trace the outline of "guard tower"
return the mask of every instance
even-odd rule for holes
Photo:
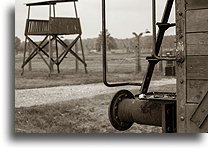
[[[77,0],[53,0],[49,1],[40,2],[32,3],[27,3],[26,5],[28,8],[28,14],[26,22],[25,31],[25,44],[23,60],[22,69],[22,75],[24,72],[24,68],[38,53],[42,59],[48,67],[51,74],[52,70],[53,72],[53,65],[56,65],[58,73],[60,72],[59,66],[69,52],[76,58],[76,61],[80,61],[84,66],[85,71],[87,74],[87,64],[86,64],[81,36],[82,32],[80,22],[77,11],[76,5],[76,1],[79,1]],[[65,2],[71,3],[73,4],[75,12],[75,17],[56,17],[56,7],[57,3],[67,3]],[[48,20],[34,19],[30,19],[30,11],[31,7],[43,6],[44,5],[48,6],[49,10],[49,16]],[[60,38],[64,35],[71,35],[76,36],[70,44],[68,45]],[[72,50],[72,49],[79,40],[82,56],[82,58],[78,56],[77,52]],[[43,39],[39,44],[35,42],[32,38],[34,36],[43,36]],[[34,49],[30,50],[29,51],[27,47],[28,41],[35,47]],[[58,48],[58,44],[60,44],[65,49],[60,52]],[[52,45],[53,43],[55,46],[55,52]],[[29,53],[27,57],[26,56],[27,51]],[[47,46],[48,50],[45,50]],[[55,55],[52,54],[55,53]]]

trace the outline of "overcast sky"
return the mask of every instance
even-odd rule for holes
[[[144,31],[147,29],[151,31],[152,30],[151,19],[151,0],[106,0],[107,6],[107,27],[112,36],[118,38],[128,38],[133,37],[132,32],[136,32],[139,33]],[[101,29],[101,0],[79,0],[77,3],[78,14],[80,18],[81,22],[82,32],[83,30],[82,38],[90,38],[97,37]],[[33,2],[38,2],[42,0],[16,0],[15,9],[15,35],[24,40],[24,35],[25,21],[27,17],[27,8],[24,3]],[[57,4],[57,16],[68,16],[70,17],[74,15],[73,3],[64,3],[62,4]],[[31,18],[42,19],[48,19],[48,6],[36,7],[31,7]],[[165,4],[166,0],[157,0],[157,21],[161,21],[162,14]],[[175,22],[174,16],[174,7],[172,13],[170,20],[170,22]],[[175,29],[170,29],[166,34],[175,34]]]

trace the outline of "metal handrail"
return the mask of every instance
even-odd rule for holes
[[[106,47],[106,18],[105,11],[106,9],[105,0],[102,0],[102,40],[103,38],[102,42],[103,41],[102,45],[103,51],[103,83],[108,87],[126,86],[129,85],[136,86],[140,86],[143,84],[139,83],[134,83],[130,82],[124,83],[108,83],[107,80],[107,62]]]
[[[154,58],[158,60],[174,61],[178,60],[177,59],[175,55],[174,57],[158,56],[156,53],[156,39],[157,41],[156,32],[156,1],[154,0],[152,0],[152,24],[153,40],[153,47],[152,58]],[[171,26],[171,23],[170,25],[171,27],[174,26],[174,25]],[[170,3],[171,5],[173,4],[171,3]],[[170,6],[165,6],[168,7]]]

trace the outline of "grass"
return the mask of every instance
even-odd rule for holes
[[[115,130],[111,125],[108,119],[108,108],[110,100],[114,94],[107,94],[91,97],[93,98],[85,98],[77,100],[73,100],[52,104],[48,104],[36,106],[15,108],[15,132],[18,133],[160,133],[162,128],[151,126],[134,124],[129,130],[122,132]],[[61,71],[61,74],[54,73],[49,78],[49,71],[46,65],[39,57],[35,57],[32,62],[32,71],[28,71],[27,66],[25,68],[25,72],[23,76],[19,75],[21,74],[22,54],[15,57],[16,64],[15,62],[16,81],[15,86],[16,89],[23,89],[47,87],[70,85],[77,85],[93,83],[102,83],[102,60],[101,54],[88,54],[86,57],[86,62],[88,65],[88,74],[84,73],[83,67],[80,63],[79,72],[75,72],[75,59],[70,55],[64,60],[60,67]],[[147,61],[142,57],[141,65],[142,67],[142,72],[138,74],[135,74],[135,58],[133,53],[129,54],[114,54],[116,53],[108,55],[108,80],[112,82],[127,81],[142,81],[147,65]],[[156,74],[152,79],[154,80],[164,78],[165,76],[158,73],[156,67]],[[169,85],[162,88],[155,88],[158,90],[163,90],[167,88],[173,90],[174,86],[169,86]]]
[[[111,125],[108,119],[108,108],[110,100],[108,100],[112,98],[112,94],[108,94],[104,95],[99,95],[92,98],[85,98],[77,100],[66,101],[53,104],[42,105],[38,106],[16,108],[16,125],[15,132],[18,133],[160,133],[162,128],[158,127],[150,126],[134,124],[129,130],[121,132],[114,129]]]
[[[25,71],[22,77],[21,74],[22,54],[18,54],[20,55],[16,55],[15,62],[15,70],[16,76],[15,89],[24,89],[37,88],[57,86],[74,85],[86,84],[95,83],[101,83],[103,75],[102,72],[102,63],[101,58],[102,60],[101,54],[90,54],[86,55],[86,62],[88,65],[87,70],[88,68],[88,74],[85,74],[84,69],[82,64],[79,64],[79,71],[75,73],[75,58],[70,55],[66,58],[60,66],[61,73],[57,74],[56,70],[56,66],[54,66],[55,71],[50,77],[48,68],[44,62],[39,57],[35,57],[32,61],[32,71],[28,71],[28,66],[25,66]],[[118,54],[113,53],[108,55],[108,81],[114,82],[125,81],[141,81],[146,70],[147,65],[147,61],[142,56],[141,64],[142,68],[142,72],[138,74],[135,74],[135,58],[133,53],[127,54],[128,53]],[[157,75],[152,79],[159,79],[165,77],[162,75]],[[157,67],[156,70],[157,73]]]

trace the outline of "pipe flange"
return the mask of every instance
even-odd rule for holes
[[[134,96],[130,91],[126,90],[121,90],[117,92],[114,96],[110,104],[108,113],[110,122],[111,122],[112,126],[116,129],[120,131],[123,131],[129,129],[133,124],[133,122],[123,122],[119,119],[118,112],[118,105],[122,100],[127,99],[134,99]]]

